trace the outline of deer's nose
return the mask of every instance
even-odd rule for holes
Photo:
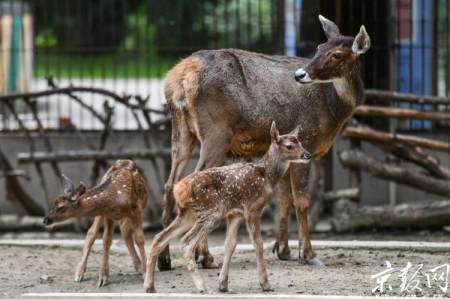
[[[303,68],[299,68],[294,74],[295,80],[300,83],[308,83],[312,82],[312,81],[308,73]]]
[[[43,220],[43,224],[46,225],[51,225],[53,222],[53,220],[48,217],[45,217]]]

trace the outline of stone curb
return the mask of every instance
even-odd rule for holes
[[[450,242],[430,242],[408,241],[344,241],[322,240],[313,240],[312,244],[315,249],[349,249],[372,250],[410,250],[430,252],[450,252]],[[0,239],[0,246],[18,246],[31,247],[36,246],[62,248],[81,249],[85,240],[61,239]],[[114,240],[110,251],[121,253],[126,253],[127,249],[120,240]],[[252,244],[237,244],[236,252],[252,252],[253,248]],[[221,254],[224,250],[223,246],[211,246],[210,251],[214,254]],[[96,240],[92,249],[97,251],[102,249],[102,240]],[[292,248],[298,248],[298,241],[294,240],[290,240],[288,245]],[[272,248],[273,242],[264,243],[264,248]]]
[[[126,298],[132,298],[171,299],[192,299],[196,298],[205,299],[254,299],[258,298],[265,299],[370,299],[377,298],[374,296],[348,296],[326,295],[286,294],[201,294],[179,293],[159,293],[153,294],[131,293],[43,293],[39,294],[35,293],[21,295],[21,298],[26,299],[41,299],[45,298],[58,299],[68,298],[72,299],[97,298],[119,299]],[[395,297],[383,296],[383,298],[399,299],[403,299],[406,297]],[[419,297],[422,299],[431,299],[431,297]]]

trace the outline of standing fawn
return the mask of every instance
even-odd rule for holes
[[[270,198],[274,187],[284,174],[292,162],[308,163],[311,158],[310,154],[305,150],[297,139],[298,129],[281,137],[273,121],[270,134],[271,138],[271,144],[268,151],[259,163],[240,163],[227,166],[212,168],[189,175],[175,185],[174,196],[179,211],[178,215],[170,225],[154,237],[148,259],[144,287],[147,292],[155,292],[154,281],[154,271],[158,257],[171,240],[183,234],[182,241],[184,245],[184,257],[187,262],[187,267],[192,276],[196,288],[203,292],[209,291],[198,271],[195,259],[195,249],[198,243],[203,239],[226,217],[228,222],[225,244],[225,251],[223,264],[219,278],[219,290],[226,292],[228,288],[228,276],[230,260],[235,248],[239,225],[243,217],[256,252],[259,281],[263,291],[271,291],[268,279],[263,254],[263,246],[260,229],[260,220],[263,209]]]
[[[55,200],[54,207],[44,219],[44,224],[49,225],[74,217],[95,217],[94,221],[87,233],[83,249],[82,259],[75,272],[75,281],[81,282],[85,273],[88,257],[101,225],[103,224],[103,253],[98,283],[99,287],[106,285],[109,275],[109,268],[108,257],[114,231],[115,220],[119,222],[121,235],[132,258],[135,269],[141,273],[145,273],[145,262],[144,235],[142,227],[142,213],[148,199],[148,188],[145,179],[132,160],[118,160],[107,171],[97,186],[87,190],[82,181],[76,189],[71,180],[63,175],[64,183],[64,193]],[[140,258],[135,249],[134,241],[140,252]]]

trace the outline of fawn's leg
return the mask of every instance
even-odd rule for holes
[[[220,214],[209,213],[208,211],[204,211],[204,215],[197,216],[196,222],[192,228],[182,237],[181,241],[185,244],[184,251],[184,257],[187,263],[187,268],[191,275],[193,279],[195,285],[198,290],[203,293],[210,293],[210,289],[206,285],[203,279],[198,270],[197,264],[195,260],[195,250],[201,240],[205,239],[208,234],[215,228],[222,218]]]
[[[214,121],[215,127],[211,128],[201,137],[200,156],[195,169],[195,172],[207,169],[209,168],[223,165],[230,147],[231,140],[233,133],[231,129],[225,124],[221,125]],[[214,262],[214,258],[209,252],[207,240],[207,236],[198,242],[199,243],[196,256],[199,258],[202,257],[201,261],[203,268],[216,268],[217,266]],[[205,117],[209,117],[209,115]]]
[[[257,260],[257,266],[260,286],[264,292],[269,291],[273,291],[268,281],[266,266],[263,254],[264,249],[263,246],[263,242],[261,237],[260,224],[261,212],[251,212],[246,218],[246,226],[255,249],[255,252]]]
[[[277,195],[278,204],[278,208],[279,226],[278,232],[274,246],[272,252],[277,254],[278,258],[281,260],[290,260],[290,249],[288,243],[288,231],[289,211],[292,205],[292,196],[290,182],[289,171],[288,173],[284,176],[279,184]]]
[[[97,235],[102,223],[102,216],[98,216],[94,218],[94,222],[93,223],[89,229],[86,235],[85,241],[83,246],[82,257],[82,258],[76,269],[74,280],[77,282],[81,282],[84,276],[86,269],[88,257],[90,253],[93,244],[97,236]]]
[[[120,228],[121,236],[124,241],[127,248],[132,259],[135,270],[139,272],[141,271],[141,261],[135,249],[133,239],[133,233],[132,222],[130,218],[124,218],[120,223]]]
[[[229,268],[230,262],[236,246],[238,233],[240,224],[242,219],[242,215],[233,215],[228,217],[228,223],[226,237],[224,246],[225,250],[222,268],[219,277],[219,291],[224,292],[228,292],[228,282]]]
[[[153,241],[151,246],[150,253],[147,259],[146,271],[144,283],[144,288],[147,293],[154,292],[156,291],[154,285],[154,273],[157,260],[159,255],[167,246],[171,240],[179,236],[188,230],[193,224],[193,220],[190,218],[182,218],[179,214],[172,223],[154,237]]]
[[[142,216],[140,212],[136,213],[135,217],[133,220],[134,226],[135,242],[139,250],[141,263],[142,268],[137,271],[143,274],[146,272],[146,262],[145,241],[145,237],[142,225]]]
[[[192,150],[196,140],[189,130],[185,117],[181,111],[175,110],[173,113],[172,121],[171,168],[169,177],[165,185],[164,199],[165,205],[163,216],[163,223],[164,227],[170,225],[175,216],[174,207],[175,209],[175,200],[173,194],[173,188],[175,184],[181,177],[189,160]],[[171,264],[169,247],[167,246],[159,256],[158,263],[158,268],[160,271],[171,270]]]
[[[114,221],[105,217],[104,216],[104,221],[103,244],[103,253],[101,262],[101,266],[98,283],[98,287],[101,287],[106,285],[109,277],[109,252],[112,242],[113,235],[114,231]]]

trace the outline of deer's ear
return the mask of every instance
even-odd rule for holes
[[[352,50],[356,55],[360,55],[363,54],[369,50],[371,45],[370,37],[369,36],[365,29],[364,25],[362,25],[359,32],[355,38],[352,46]]]
[[[298,125],[297,127],[292,130],[289,134],[289,135],[293,135],[297,137],[298,137],[299,132],[300,128]]]
[[[75,189],[75,187],[72,181],[64,174],[62,174],[63,190],[64,194],[71,194]]]
[[[340,35],[340,33],[339,29],[335,23],[319,14],[319,21],[321,22],[323,30],[327,38],[328,39],[330,39],[332,37]]]
[[[273,121],[271,127],[270,133],[271,137],[271,142],[278,142],[279,140],[279,132],[277,128],[276,129],[276,125],[275,121]]]

